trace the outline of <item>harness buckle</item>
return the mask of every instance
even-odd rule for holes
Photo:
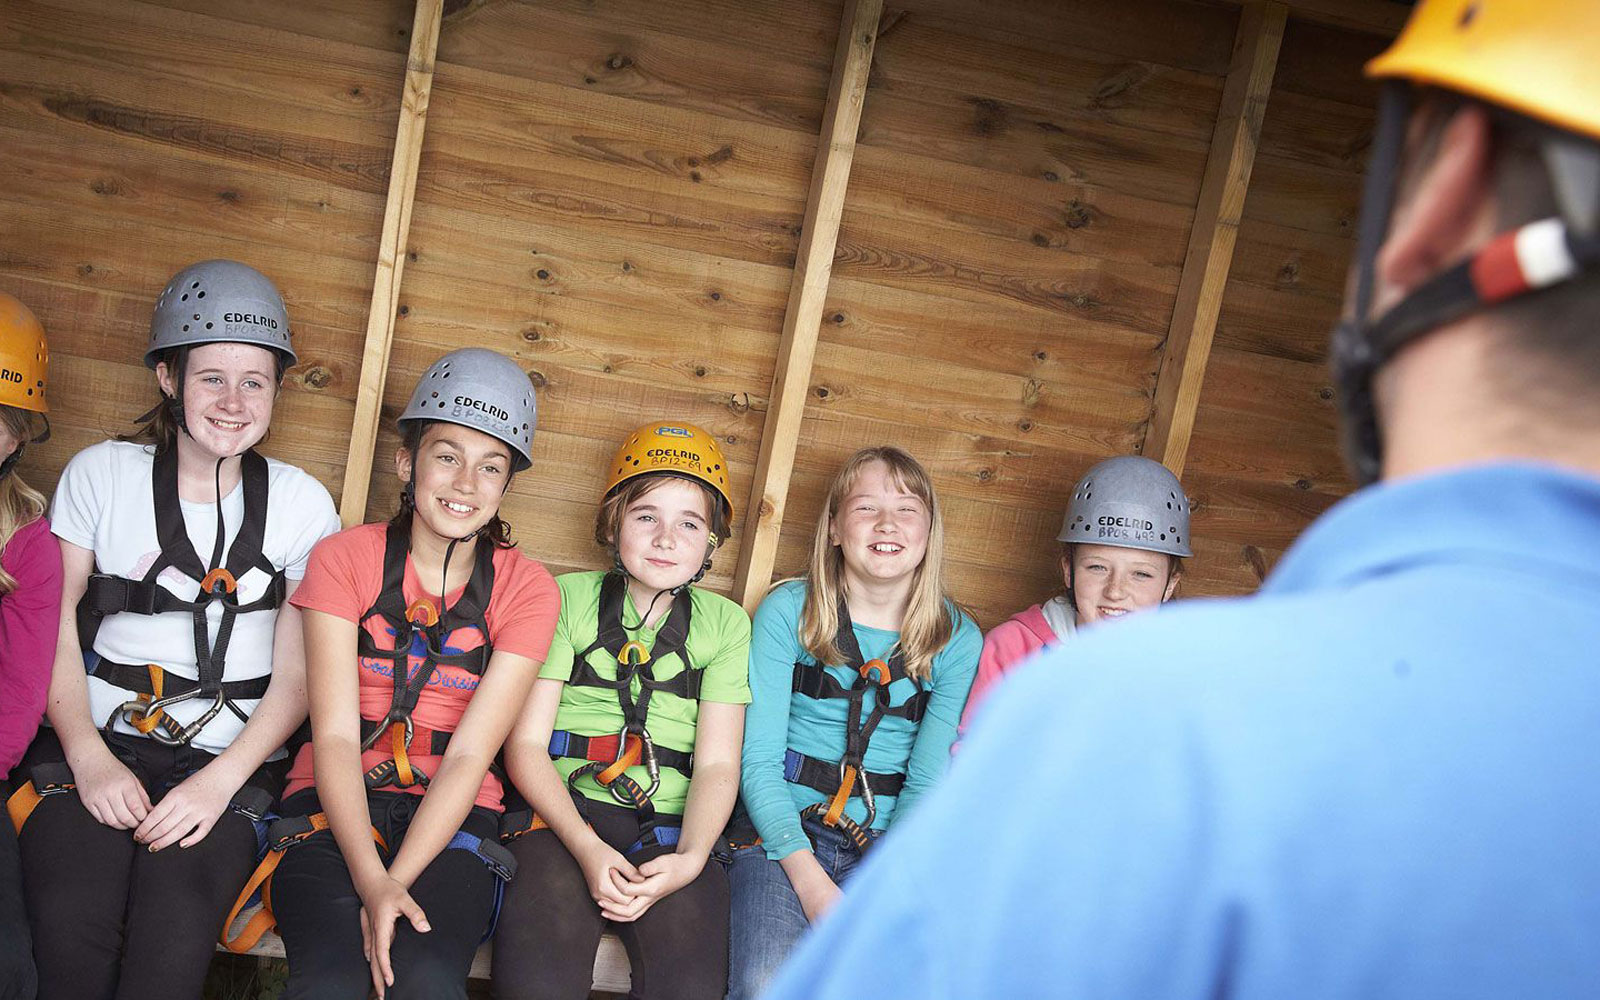
[[[623,644],[617,655],[619,665],[634,667],[642,666],[650,661],[650,652],[640,640],[632,639]]]
[[[888,665],[882,660],[877,658],[864,662],[859,669],[860,676],[870,682],[874,682],[883,687],[887,687],[892,681]]]
[[[418,598],[408,605],[405,612],[406,618],[411,624],[430,628],[438,624],[441,616],[438,607],[425,598]]]
[[[200,584],[201,593],[207,595],[216,595],[219,582],[225,594],[232,595],[237,592],[237,580],[231,572],[224,567],[217,567],[210,570],[202,580]]]

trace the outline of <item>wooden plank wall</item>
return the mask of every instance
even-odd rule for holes
[[[984,4],[961,0],[905,0],[881,26],[794,480],[777,567],[780,576],[803,568],[826,485],[843,457],[864,443],[899,443],[925,462],[945,494],[950,582],[987,626],[1060,587],[1055,536],[1072,482],[1092,463],[1109,454],[1137,452],[1144,430],[1237,19],[1237,9],[1173,2],[1060,4],[1050,0]]]
[[[927,462],[948,501],[950,583],[986,627],[1056,586],[1054,534],[1071,484],[1096,459],[1141,448],[1240,10],[1236,5],[1189,0],[896,0],[882,14],[775,569],[782,576],[802,567],[823,489],[841,458],[863,444],[898,442]],[[475,343],[514,355],[540,386],[536,468],[516,481],[505,510],[527,547],[556,571],[604,564],[589,534],[604,461],[629,428],[662,415],[695,421],[722,438],[742,502],[756,463],[841,19],[842,0],[451,0],[441,32],[366,515],[387,516],[395,500],[393,422],[418,374],[443,351]],[[178,265],[209,256],[237,256],[259,265],[284,287],[300,352],[268,451],[304,466],[340,494],[411,25],[410,0],[10,0],[0,13],[0,285],[32,303],[52,334],[56,439],[31,452],[24,471],[47,488],[68,456],[142,412],[155,393],[138,360],[155,294]],[[1245,592],[1300,527],[1344,491],[1321,360],[1347,257],[1373,97],[1355,75],[1378,38],[1289,19],[1184,477],[1200,507],[1189,594]],[[731,589],[738,534],[708,581]]]
[[[1338,318],[1348,262],[1353,250],[1362,175],[1373,123],[1376,91],[1359,76],[1359,67],[1383,47],[1380,37],[1291,19],[1286,30],[1214,346],[1203,388],[1184,480],[1197,505],[1197,557],[1191,565],[1191,593],[1239,594],[1250,591],[1304,526],[1352,488],[1339,451],[1336,404],[1326,358],[1327,339]]]
[[[0,286],[32,305],[51,335],[54,438],[30,452],[24,474],[48,490],[70,455],[109,434],[122,432],[157,399],[154,380],[140,364],[155,296],[178,267],[209,257],[240,257],[273,276],[285,294],[301,362],[291,374],[266,451],[304,466],[338,494],[393,136],[411,5],[404,0],[367,3],[358,10],[211,0],[9,0],[0,11],[0,266]]]

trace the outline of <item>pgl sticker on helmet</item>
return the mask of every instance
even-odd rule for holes
[[[685,428],[667,425],[663,425],[656,428],[655,433],[659,436],[672,436],[690,438],[694,436],[693,431]]]

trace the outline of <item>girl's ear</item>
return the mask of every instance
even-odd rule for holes
[[[1163,594],[1162,603],[1166,603],[1172,599],[1182,577],[1182,573],[1180,569],[1171,573],[1166,587]]]
[[[397,476],[403,484],[411,481],[414,461],[411,451],[402,445],[397,447],[395,455],[395,464]]]
[[[158,381],[158,385],[163,394],[170,398],[175,398],[177,394],[177,388],[174,381],[173,374],[165,361],[158,361],[155,371]]]

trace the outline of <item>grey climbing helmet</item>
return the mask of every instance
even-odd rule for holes
[[[531,440],[536,424],[536,402],[533,384],[514,361],[495,351],[482,348],[461,348],[438,359],[420,378],[398,423],[403,427],[409,420],[445,421],[480,431],[507,443],[513,450],[513,473],[531,467]]]
[[[1139,456],[1120,456],[1105,460],[1093,466],[1075,487],[1057,541],[1101,544],[1153,551],[1177,557],[1192,556],[1190,545],[1190,504],[1176,476],[1162,464]]]
[[[171,348],[218,342],[246,343],[267,348],[282,356],[289,366],[298,360],[291,346],[289,322],[284,302],[273,281],[252,267],[234,260],[216,259],[191,264],[175,274],[157,299],[152,319],[150,344],[144,358],[146,366],[155,369],[160,353]]]

